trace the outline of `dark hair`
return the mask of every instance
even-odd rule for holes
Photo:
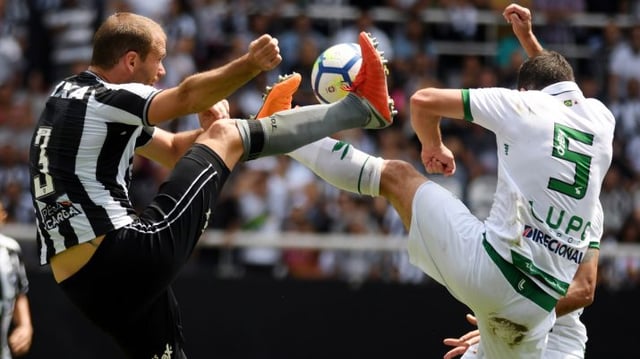
[[[543,51],[543,53],[534,57],[527,59],[521,66],[518,73],[517,85],[518,89],[535,90],[540,90],[552,84],[563,81],[575,81],[573,70],[568,61],[560,54],[554,51]]]
[[[129,51],[136,51],[144,61],[154,45],[154,34],[158,31],[162,32],[162,28],[154,21],[146,17],[126,12],[120,12],[109,16],[99,28],[94,35],[93,50],[91,65],[106,69],[110,69],[118,62],[121,57]]]

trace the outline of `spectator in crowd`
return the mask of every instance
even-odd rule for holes
[[[241,229],[272,236],[277,234],[281,229],[288,203],[288,196],[287,187],[281,174],[278,170],[278,160],[274,157],[268,157],[249,162],[245,165],[235,188],[241,222]],[[259,276],[263,278],[281,277],[284,273],[281,266],[281,252],[278,248],[253,247],[241,248],[239,255],[241,263],[249,277]]]
[[[27,354],[32,344],[33,331],[29,301],[27,295],[29,284],[22,258],[21,248],[17,241],[0,233],[0,290],[1,294],[0,327],[0,359],[9,359]],[[4,223],[7,215],[0,200],[0,229]]]
[[[342,43],[357,43],[358,34],[363,31],[370,33],[376,38],[379,44],[378,47],[384,54],[386,59],[390,61],[394,60],[393,46],[387,32],[378,26],[375,22],[372,16],[370,7],[362,7],[360,10],[354,23],[340,28],[331,38],[329,45],[332,45]]]
[[[50,37],[51,43],[50,59],[52,67],[53,81],[55,82],[83,70],[89,63],[91,56],[91,43],[96,24],[99,22],[101,14],[97,5],[98,0],[61,0],[57,5],[47,9],[42,18],[45,29]]]
[[[297,70],[293,69],[295,65],[301,62],[301,58],[304,54],[300,49],[306,46],[310,46],[316,49],[315,58],[318,54],[320,49],[324,49],[328,47],[327,37],[321,32],[314,28],[312,19],[303,11],[302,13],[293,18],[291,26],[286,28],[278,35],[279,41],[279,45],[281,49],[283,57],[282,68],[284,73],[290,73]],[[299,72],[302,73],[311,73],[309,72]]]
[[[196,72],[195,51],[198,39],[197,26],[194,9],[193,11],[189,0],[170,0],[168,7],[168,12],[162,21],[163,27],[167,35],[167,56],[165,59],[166,67],[170,70],[162,80],[160,86],[168,88],[173,87],[177,85],[186,77]]]
[[[627,98],[627,83],[632,79],[640,80],[640,23],[635,23],[629,30],[627,40],[623,45],[616,47],[611,54],[611,58],[609,64],[609,82],[608,87],[609,91],[608,98],[610,102],[622,101]]]
[[[602,204],[604,212],[604,231],[603,240],[611,239],[615,240],[625,221],[633,212],[634,208],[634,198],[628,184],[628,180],[623,167],[620,163],[613,162],[608,171],[603,182],[600,200]]]

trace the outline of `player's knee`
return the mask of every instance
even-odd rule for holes
[[[215,142],[216,147],[221,146],[229,147],[230,146],[241,146],[242,144],[241,138],[235,123],[235,120],[224,119],[213,122],[200,136],[197,141],[208,145]]]
[[[228,119],[222,119],[212,123],[205,131],[205,132],[202,134],[208,138],[212,138],[223,142],[227,141],[231,142],[235,141],[240,143],[240,136],[234,120]]]
[[[235,120],[227,119],[222,119],[214,122],[197,138],[196,142],[203,144],[211,149],[219,155],[224,161],[228,168],[232,169],[244,151],[242,140]]]
[[[418,172],[414,166],[407,162],[402,160],[385,160],[383,167],[382,173],[381,186],[386,187],[390,189],[394,186],[402,187],[409,183],[418,181],[423,183],[426,179],[422,174]]]
[[[407,162],[402,160],[386,160],[383,169],[383,177],[390,177],[390,179],[396,179],[412,178],[417,176],[421,176],[414,166]]]

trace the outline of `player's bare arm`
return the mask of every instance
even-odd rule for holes
[[[160,128],[155,128],[152,140],[147,144],[137,149],[136,153],[160,164],[171,170],[177,162],[186,152],[191,146],[199,135],[214,122],[223,118],[229,118],[229,102],[225,99],[218,102],[208,109],[197,114],[202,129],[186,131],[176,134],[168,132]]]
[[[583,307],[585,307],[593,303],[596,285],[599,253],[599,249],[590,248],[587,251],[583,260],[579,266],[570,285],[567,293],[565,297],[560,298],[555,308],[557,316],[561,316]]]
[[[464,111],[461,90],[449,89],[425,88],[418,91],[412,95],[410,104],[411,108],[411,123],[422,145],[422,160],[428,173],[441,173],[445,175],[452,175],[455,171],[455,163],[452,152],[443,144],[440,129],[440,121],[442,117],[457,119],[464,119]]]
[[[503,16],[507,22],[512,25],[512,29],[528,56],[533,57],[538,55],[544,51],[544,50],[533,33],[532,28],[532,16],[529,9],[516,4],[510,4],[504,9]]]
[[[203,112],[215,103],[226,98],[261,72],[274,69],[282,60],[279,50],[277,39],[266,34],[251,42],[248,53],[221,67],[197,74],[188,77],[176,87],[161,92],[152,100],[148,114],[149,123],[153,125],[189,114]]]
[[[173,168],[176,163],[193,144],[198,135],[204,131],[201,129],[187,131],[175,134],[159,128],[155,128],[152,140],[144,146],[137,149],[136,153],[142,156],[160,164],[164,167],[169,169]]]
[[[12,351],[15,356],[22,356],[28,352],[32,343],[33,330],[29,306],[29,302],[26,294],[20,294],[16,299],[13,318],[14,329],[13,330],[8,338],[9,345]]]

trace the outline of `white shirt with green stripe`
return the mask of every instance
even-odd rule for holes
[[[565,294],[576,270],[589,247],[598,248],[602,230],[603,214],[599,199],[601,184],[612,160],[612,145],[615,122],[613,115],[599,100],[585,98],[575,82],[560,82],[547,87],[540,91],[520,91],[497,88],[463,90],[465,119],[495,132],[498,151],[498,181],[493,205],[489,216],[485,222],[487,244],[505,260],[520,269],[548,293],[557,298]]]

